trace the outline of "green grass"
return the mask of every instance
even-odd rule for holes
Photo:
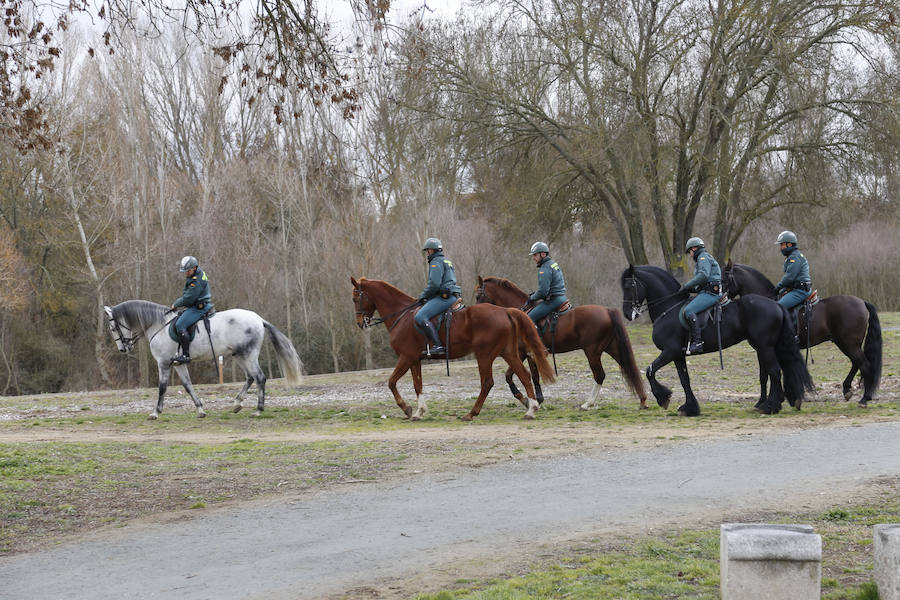
[[[682,530],[655,537],[643,537],[628,543],[594,542],[595,549],[581,548],[579,554],[536,565],[519,576],[476,581],[466,580],[444,590],[416,596],[416,600],[470,600],[573,599],[622,600],[694,599],[715,600],[719,598],[719,530],[715,528]],[[769,523],[810,523],[823,539],[823,600],[878,600],[871,580],[872,574],[871,546],[860,543],[860,539],[871,541],[874,524],[900,521],[900,500],[894,491],[867,505],[835,507],[823,513],[783,513],[766,516]],[[838,524],[832,517],[836,514],[843,515]]]

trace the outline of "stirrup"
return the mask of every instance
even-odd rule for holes
[[[695,343],[690,343],[686,351],[686,355],[699,354],[703,352],[703,341]]]
[[[446,348],[443,346],[437,345],[439,346],[426,346],[426,349],[421,353],[422,358],[444,358],[446,355]]]
[[[172,365],[178,365],[187,364],[191,362],[191,357],[188,355],[178,355],[172,359]]]

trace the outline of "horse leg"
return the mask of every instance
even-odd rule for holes
[[[767,389],[768,375],[767,370],[760,353],[757,353],[759,372],[760,390],[760,395],[758,400],[754,406],[754,409],[759,409],[766,403],[767,397]]]
[[[648,367],[646,371],[646,376],[650,384],[651,390],[658,403],[662,408],[667,409],[669,405],[672,393],[671,389],[657,381],[655,375],[657,371],[674,360],[676,356],[680,355],[680,350],[677,354],[671,351],[663,351]]]
[[[857,373],[859,369],[855,363],[853,363],[849,372],[842,384],[842,390],[843,396],[845,401],[849,401],[853,395],[852,382]],[[860,402],[862,405],[862,400]]]
[[[531,355],[527,355],[527,359],[534,389],[535,397],[539,405],[543,403],[544,400],[540,383],[540,372]]]
[[[267,378],[258,363],[255,366],[255,370],[252,374],[254,380],[257,386],[257,410],[250,416],[260,416],[264,409],[265,399],[265,389]]]
[[[479,414],[487,395],[494,384],[492,370],[493,358],[485,355],[477,356],[477,362],[481,383],[481,387],[478,398],[470,411],[460,418],[465,421],[470,421]]]
[[[583,349],[586,356],[594,378],[595,383],[592,389],[591,394],[588,400],[580,406],[580,410],[587,410],[595,406],[600,397],[600,393],[601,387],[605,379],[605,371],[603,368],[601,360],[601,352],[595,348],[589,349]],[[647,408],[645,402],[643,408]]]
[[[769,393],[767,399],[758,408],[759,412],[763,414],[776,414],[780,412],[784,397],[783,387],[781,383],[781,370],[773,348],[764,348],[757,348],[757,353],[761,369],[761,373],[765,373],[769,381]],[[798,411],[800,409],[800,405],[795,401],[793,405]]]
[[[398,407],[403,411],[407,418],[411,417],[412,413],[412,408],[405,403],[397,388],[397,382],[410,368],[414,361],[402,355],[388,381],[388,386],[393,395]]]
[[[183,386],[192,399],[197,409],[197,414],[198,418],[206,417],[206,413],[203,408],[202,403],[195,393],[191,382],[187,366],[185,365],[179,365],[174,367],[180,378]]]
[[[514,370],[510,366],[505,373],[505,379],[512,394],[523,406],[527,406],[526,397],[523,395],[515,384],[513,377],[514,375]]]
[[[674,360],[681,384],[685,393],[685,402],[678,409],[679,416],[700,416],[700,408],[699,403],[694,394],[690,385],[690,380],[686,360],[683,355]]]
[[[410,417],[411,420],[416,421],[421,420],[427,414],[427,406],[424,397],[422,393],[423,389],[423,382],[421,368],[421,362],[418,361],[413,363],[410,369],[417,400],[417,407],[415,412]]]
[[[239,412],[243,409],[241,403],[244,396],[249,389],[253,382],[254,378],[248,375],[246,380],[242,388],[239,392],[235,398],[235,403],[233,406],[232,410],[235,414]]]
[[[158,363],[158,371],[159,375],[158,380],[158,400],[155,408],[148,417],[147,419],[156,420],[163,409],[163,403],[169,380],[171,371],[171,367],[167,362],[166,364]]]

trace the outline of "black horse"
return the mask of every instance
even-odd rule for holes
[[[804,310],[800,311],[798,338],[801,348],[808,348],[830,340],[851,360],[851,370],[842,385],[844,400],[852,398],[852,381],[859,371],[863,386],[863,395],[858,404],[864,407],[871,400],[879,386],[882,368],[882,337],[880,323],[876,306],[855,296],[839,295],[821,299],[811,310],[812,316],[810,327]],[[723,283],[729,297],[734,298],[744,294],[757,294],[775,298],[775,287],[761,272],[749,266],[729,261],[723,272]],[[765,382],[761,375],[762,395],[765,395]]]
[[[814,388],[793,333],[791,318],[787,310],[771,299],[753,294],[729,303],[723,310],[721,326],[721,348],[729,347],[746,339],[756,351],[760,368],[772,382],[768,397],[755,406],[763,414],[779,413],[784,398],[798,410],[806,391]],[[677,410],[682,416],[696,416],[700,414],[699,404],[691,389],[685,354],[688,331],[680,324],[679,311],[689,297],[687,292],[678,292],[680,285],[673,276],[661,268],[650,266],[629,266],[622,274],[620,282],[623,293],[623,312],[630,321],[642,312],[645,303],[653,322],[652,339],[661,352],[647,369],[646,374],[657,403],[664,408],[668,407],[672,391],[655,379],[655,372],[674,360],[686,397],[685,403]],[[702,331],[705,351],[717,351],[719,347],[717,327],[713,322]]]

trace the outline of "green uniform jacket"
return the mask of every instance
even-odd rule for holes
[[[174,305],[176,308],[181,307],[194,307],[199,308],[200,304],[207,305],[211,299],[211,294],[207,276],[203,270],[198,267],[193,276],[186,278],[184,287],[182,297],[175,301]]]
[[[538,272],[538,289],[529,295],[529,300],[532,302],[539,300],[549,301],[557,298],[566,296],[566,288],[562,271],[559,265],[548,256],[537,264]]]
[[[807,260],[796,246],[793,250],[785,259],[784,264],[784,276],[776,286],[776,292],[785,289],[792,289],[797,287],[803,283],[811,283],[810,269]]]
[[[454,269],[452,261],[444,257],[442,250],[432,254],[428,260],[429,265],[426,285],[419,297],[420,300],[427,300],[444,294],[448,295],[461,293],[461,288],[457,283]]]
[[[709,284],[719,284],[721,281],[721,270],[719,265],[710,253],[705,248],[701,248],[694,257],[696,262],[694,277],[684,284],[684,288],[697,292],[701,291],[706,288]]]

